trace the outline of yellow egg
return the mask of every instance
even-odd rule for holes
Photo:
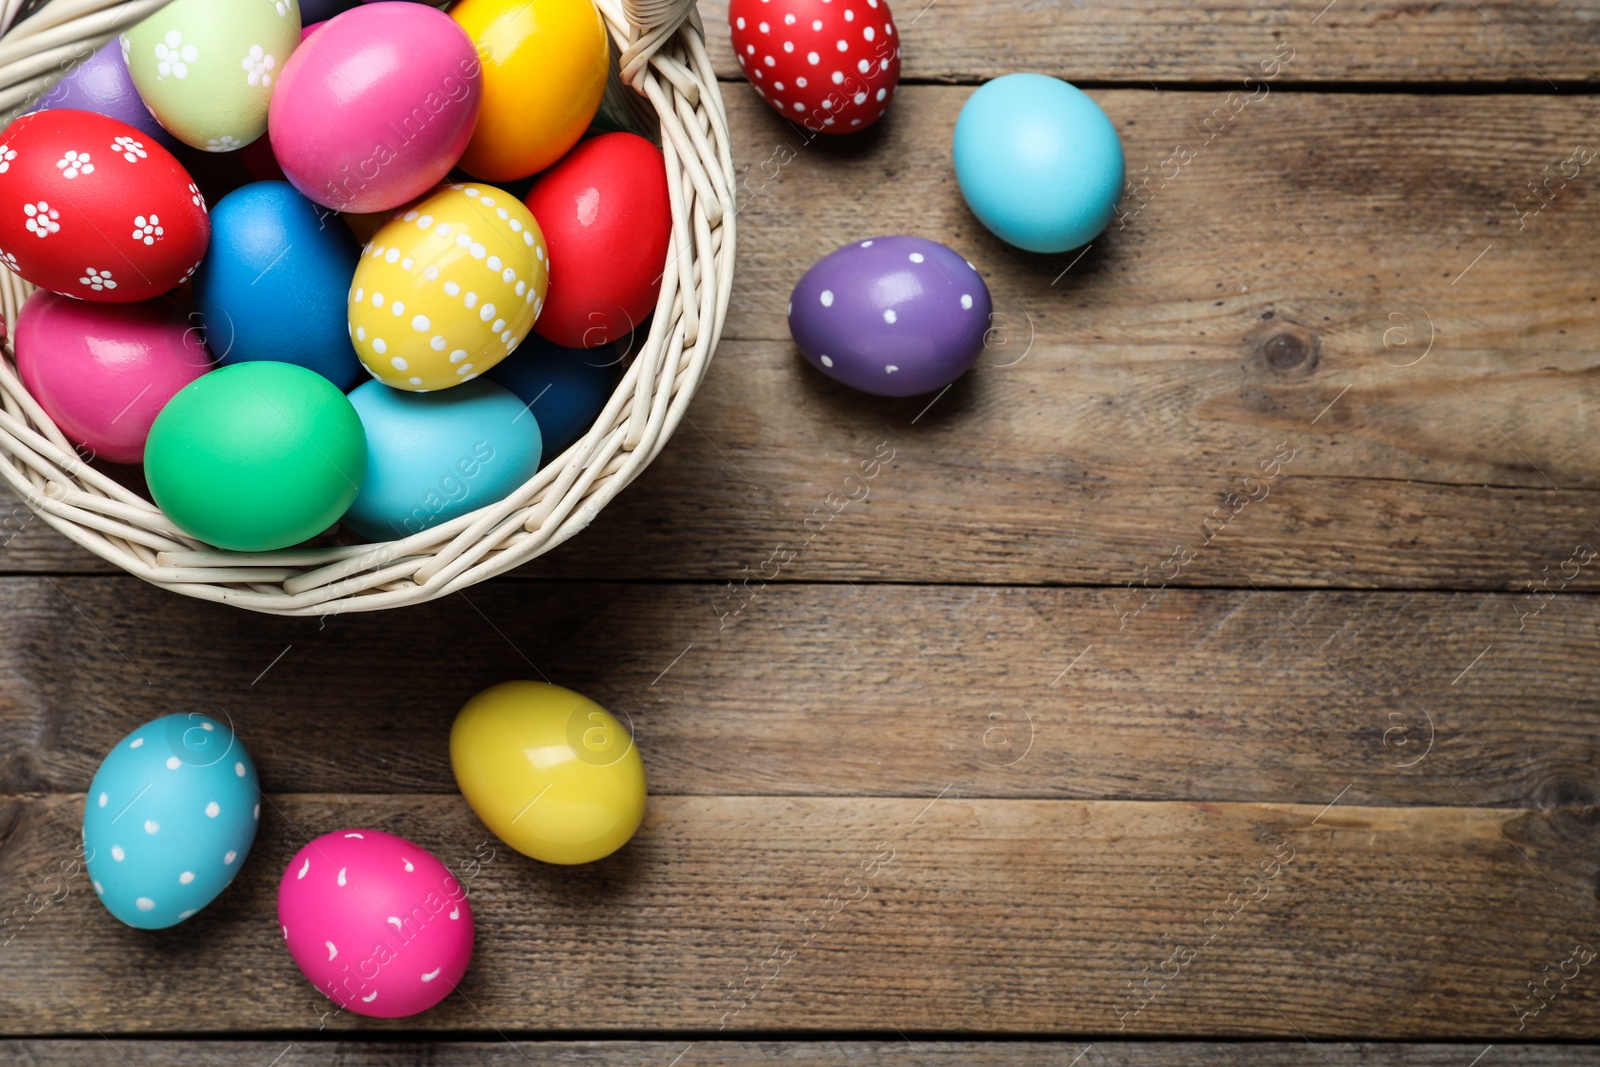
[[[461,0],[449,13],[473,41],[483,65],[482,104],[477,124],[459,166],[468,174],[490,181],[508,181],[534,174],[552,165],[577,143],[599,110],[611,64],[610,41],[601,15],[592,0]]]
[[[396,388],[417,392],[438,390],[472,380],[505,358],[527,336],[544,304],[549,274],[549,257],[542,232],[532,214],[513,195],[492,186],[452,184],[439,189],[392,216],[371,238],[362,254],[353,279],[348,304],[350,336],[361,362],[376,379]]]
[[[471,699],[458,714],[450,735],[450,756],[457,783],[469,805],[490,830],[519,852],[547,863],[566,864],[588,863],[613,853],[633,836],[645,814],[647,783],[641,758],[628,730],[600,705],[573,691],[547,683],[516,680],[491,687]]]

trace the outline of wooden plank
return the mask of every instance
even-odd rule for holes
[[[1375,1062],[1407,1067],[1462,1067],[1464,1046],[1457,1044],[1395,1044],[1282,1041],[1240,1042],[1168,1042],[946,1041],[919,1036],[914,1039],[733,1042],[729,1041],[552,1041],[520,1036],[514,1040],[462,1042],[296,1041],[199,1041],[80,1039],[0,1041],[0,1067],[111,1067],[203,1063],[216,1067],[262,1067],[281,1054],[276,1067],[524,1067],[528,1063],[574,1066],[733,1067],[759,1061],[794,1067],[835,1067],[842,1063],[894,1067],[1034,1067],[1040,1063],[1066,1067],[1082,1053],[1084,1067],[1170,1067],[1174,1064],[1223,1062],[1241,1067],[1273,1067],[1322,1061],[1334,1067],[1364,1067]],[[1593,1062],[1591,1048],[1529,1044],[1495,1044],[1494,1055],[1525,1067],[1565,1067]]]
[[[84,789],[106,751],[141,722],[177,711],[229,716],[276,793],[455,793],[446,742],[453,714],[476,690],[511,677],[546,677],[591,695],[632,723],[657,793],[928,796],[947,786],[965,796],[1323,803],[1345,789],[1352,803],[1457,806],[1464,791],[1482,805],[1556,807],[1595,804],[1600,797],[1596,738],[1600,733],[1600,600],[1567,596],[1518,630],[1517,598],[1470,595],[1166,591],[1135,614],[1139,601],[1104,590],[785,585],[758,592],[740,612],[719,620],[708,586],[494,584],[463,597],[395,613],[317,620],[269,620],[173,597],[129,579],[0,580],[8,638],[0,647],[0,792],[69,792]],[[449,660],[428,658],[444,634]]]
[[[1596,141],[1582,98],[1277,93],[1247,105],[1206,146],[1195,131],[1224,93],[1098,92],[1124,132],[1134,172],[1159,175],[1180,140],[1203,144],[1173,180],[1140,186],[1146,205],[1081,259],[1021,255],[988,236],[963,207],[948,168],[948,134],[967,89],[911,86],[882,133],[857,145],[806,143],[747,92],[728,94],[743,177],[740,266],[726,340],[688,419],[659,461],[582,535],[521,573],[538,578],[736,578],[821,523],[882,446],[896,456],[858,502],[777,573],[779,580],[1120,584],[1143,579],[1184,542],[1198,557],[1169,580],[1177,584],[1527,589],[1600,534],[1591,523],[1598,477],[1585,431],[1600,325],[1592,272],[1580,270],[1600,229],[1586,168],[1540,214],[1520,220],[1514,204],[1545,165],[1556,171],[1578,140]],[[853,394],[816,375],[796,357],[783,318],[790,289],[805,266],[845,240],[904,229],[935,236],[965,252],[988,277],[998,310],[989,361],[941,398],[886,401]],[[36,521],[22,528],[0,559],[12,571],[83,569],[95,564]],[[1297,451],[1272,484],[1250,483],[1282,443]],[[1581,567],[1568,587],[1600,590],[1595,567]]]
[[[1019,70],[1039,71],[1076,81],[1147,87],[1155,83],[1240,82],[1284,44],[1294,49],[1284,77],[1299,81],[1345,83],[1522,83],[1548,90],[1556,83],[1591,83],[1596,75],[1588,50],[1594,42],[1597,10],[1592,2],[1564,4],[1549,0],[1397,5],[1374,0],[1293,0],[1266,8],[1243,1],[1186,6],[1180,13],[1156,0],[1075,0],[1069,5],[1032,3],[1027,0],[897,0],[892,6],[903,41],[902,78],[924,80],[976,81]],[[710,0],[700,5],[714,62],[722,77],[739,78],[729,42],[726,0]]]
[[[1540,812],[1476,808],[1387,809],[1352,806],[970,800],[949,794],[925,798],[841,799],[655,796],[636,842],[606,862],[571,870],[542,866],[502,850],[460,874],[471,890],[478,936],[475,958],[459,994],[421,1017],[385,1022],[322,1016],[327,1003],[300,975],[279,942],[275,885],[303,836],[352,825],[399,831],[460,869],[487,836],[458,797],[269,796],[255,848],[227,896],[187,924],[154,934],[117,925],[80,883],[18,927],[0,970],[0,1029],[9,1035],[168,1032],[445,1030],[464,1033],[662,1028],[681,1032],[797,1030],[1146,1035],[1483,1039],[1511,1038],[1525,1009],[1525,1034],[1547,1040],[1594,1034],[1600,1009],[1589,946],[1596,940],[1594,891],[1600,830],[1591,810]],[[46,880],[77,838],[82,796],[6,798],[0,900],[59,891]],[[1550,981],[1544,1001],[1533,1002],[1527,983]]]

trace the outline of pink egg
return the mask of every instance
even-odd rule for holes
[[[127,304],[96,304],[38,289],[23,303],[16,326],[16,361],[22,381],[70,440],[91,449],[96,457],[122,464],[142,463],[146,439],[156,415],[174,394],[210,369],[211,361],[198,329],[164,302],[154,300]]]
[[[475,927],[465,888],[435,856],[405,839],[374,829],[332,831],[310,842],[293,857],[280,882],[278,904],[280,925],[287,949],[304,975],[335,1003],[360,1015],[387,1018],[410,1016],[431,1008],[452,991],[464,975],[472,954]]]
[[[480,112],[482,69],[471,39],[448,15],[425,5],[388,0],[347,11],[326,22],[316,33],[315,46],[297,49],[286,62],[269,104],[269,135],[276,158],[292,184],[309,199],[336,210],[361,213],[389,210],[421,195],[443,179],[465,151]]]

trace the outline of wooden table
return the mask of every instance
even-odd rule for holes
[[[0,1064],[148,1064],[887,1064],[1580,1064],[1600,1026],[1599,600],[1596,207],[1595,0],[1213,2],[937,0],[900,5],[906,84],[880,127],[852,141],[817,141],[777,119],[732,73],[722,7],[705,4],[742,164],[740,267],[726,338],[690,416],[657,464],[581,537],[516,575],[418,609],[317,621],[268,619],[164,594],[103,567],[8,501],[0,611],[0,898],[15,935],[0,953]],[[109,745],[143,720],[188,710],[229,714],[254,753],[271,803],[246,870],[216,905],[174,930],[138,933],[111,920],[80,878],[57,902],[48,876],[76,842],[85,786]],[[283,952],[274,918],[277,877],[305,837],[354,824],[408,835],[460,870],[476,855],[477,956],[460,991],[424,1016],[387,1024],[334,1013]],[[493,842],[454,789],[445,742],[454,711],[481,686],[541,675],[588,693],[633,722],[655,793],[643,830],[620,855],[580,870],[540,866]],[[939,397],[890,402],[850,393],[806,369],[786,335],[784,300],[804,267],[845,241],[901,231],[949,242],[984,272],[998,308],[986,363]],[[974,82],[1014,69],[1044,69],[1088,87],[1120,128],[1136,189],[1121,220],[1081,255],[1028,256],[992,239],[962,206],[948,161],[951,127]],[[878,467],[866,497],[838,505],[863,461]]]

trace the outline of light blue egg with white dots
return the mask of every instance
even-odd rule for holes
[[[199,713],[169,715],[146,723],[118,742],[98,768],[86,797],[82,832],[92,888],[111,914],[127,925],[143,929],[163,929],[189,918],[216,898],[231,882],[245,862],[259,823],[261,795],[256,769],[246,750],[227,723]]]
[[[954,168],[962,194],[978,219],[1002,240],[1031,252],[1058,253],[1087,244],[1102,232],[1113,217],[1124,186],[1124,154],[1114,125],[1094,100],[1066,81],[1038,73],[1013,73],[992,80],[973,92],[958,116],[953,139]]]

